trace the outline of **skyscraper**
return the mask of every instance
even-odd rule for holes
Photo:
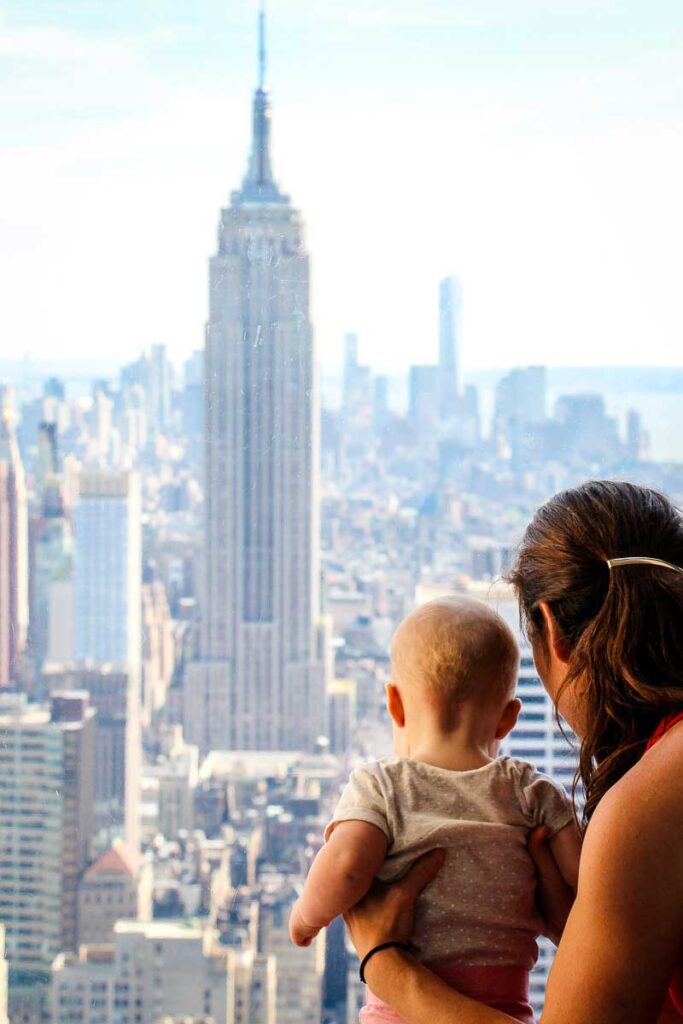
[[[51,695],[51,723],[62,732],[62,773],[61,794],[63,801],[63,822],[61,852],[62,892],[61,899],[61,932],[60,949],[74,950],[77,946],[78,907],[77,902],[78,883],[83,871],[92,858],[95,827],[95,797],[94,774],[96,734],[95,727],[95,709],[91,707],[88,693],[84,691],[56,692]]]
[[[39,513],[31,522],[32,581],[29,643],[35,667],[36,682],[40,676],[46,658],[71,659],[73,640],[73,530],[70,516],[64,501],[62,479],[49,469],[44,473],[39,499]]]
[[[0,388],[0,686],[7,686],[16,680],[18,659],[26,644],[29,618],[28,591],[28,523],[24,471],[15,434],[8,388]]]
[[[456,404],[460,386],[459,377],[459,353],[462,294],[461,283],[457,277],[449,276],[440,281],[439,290],[439,413],[442,419],[451,419],[457,411]]]
[[[10,969],[10,1003],[20,1004],[26,996],[39,1000],[41,986],[47,983],[52,962],[60,948],[74,948],[76,935],[76,883],[91,853],[93,807],[94,711],[89,707],[87,693],[55,694],[51,707],[27,702],[24,694],[7,694],[0,698],[0,775],[4,781],[0,797],[0,917],[7,930],[7,957]]]
[[[124,666],[110,665],[67,665],[52,663],[46,664],[43,679],[44,689],[49,692],[82,690],[88,693],[92,706],[96,711],[96,751],[94,769],[95,811],[97,831],[113,839],[124,833],[130,845],[135,849],[139,841],[139,801],[141,774],[141,740],[139,694],[139,676],[131,677],[131,671]]]
[[[434,429],[438,412],[441,387],[441,378],[439,368],[431,363],[426,365],[412,365],[409,369],[409,417],[412,425],[420,431],[429,432]]]
[[[148,366],[148,384],[147,388],[148,406],[148,417],[149,427],[153,434],[165,433],[169,426],[171,418],[172,390],[172,368],[167,356],[165,344],[154,344],[151,349]]]
[[[78,662],[107,663],[139,667],[141,656],[141,522],[139,480],[135,474],[126,472],[98,471],[83,473],[80,478],[79,499],[75,513],[75,657]]]
[[[309,316],[309,258],[305,247],[302,217],[273,179],[270,150],[270,98],[265,82],[264,12],[260,12],[259,80],[253,103],[253,143],[247,174],[220,218],[217,253],[210,260],[210,310],[205,343],[205,470],[204,577],[199,660],[187,666],[185,681],[185,726],[188,739],[203,749],[307,749],[325,726],[325,667],[323,632],[319,621],[317,508],[318,418],[312,327]]]
[[[506,439],[510,447],[513,467],[522,468],[538,457],[546,413],[547,372],[542,366],[531,366],[512,370],[498,382],[496,389],[494,423],[498,435]]]
[[[142,642],[141,634],[142,594],[140,485],[138,475],[129,472],[98,471],[82,473],[80,481],[80,494],[75,513],[74,582],[74,650],[76,666],[71,666],[73,685],[87,689],[98,712],[97,791],[98,811],[107,800],[114,801],[109,824],[114,827],[125,821],[125,837],[135,849],[138,843],[138,799],[140,780],[140,701]],[[112,757],[112,752],[123,749],[125,764]],[[111,740],[109,750],[103,741],[105,728]],[[53,680],[57,678],[57,666],[51,666]],[[117,780],[123,779],[124,794]]]

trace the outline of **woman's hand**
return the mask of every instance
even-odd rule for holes
[[[361,959],[374,947],[388,941],[407,942],[412,935],[415,903],[422,890],[434,879],[443,866],[445,855],[444,850],[434,850],[420,858],[400,881],[390,884],[375,881],[369,892],[357,905],[345,913],[344,918],[353,943]]]
[[[575,892],[564,879],[549,845],[549,828],[539,827],[532,832],[528,841],[528,850],[537,868],[538,882],[536,897],[539,912],[545,925],[544,933],[554,944],[558,945],[575,899]]]

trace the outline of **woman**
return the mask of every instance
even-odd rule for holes
[[[683,516],[660,493],[627,483],[593,482],[555,497],[540,509],[527,529],[512,576],[542,685],[580,740],[579,779],[585,793],[585,832],[577,897],[567,919],[548,983],[543,1024],[682,1024],[683,1012],[683,718]],[[394,946],[372,953],[364,968],[369,987],[411,1024],[499,1024],[512,1018],[471,1001],[449,988],[405,950]],[[439,870],[441,856],[436,852],[417,864],[403,881],[386,890],[376,888],[347,918],[352,938],[362,958],[380,944],[409,940],[414,900]],[[549,853],[536,845],[532,852],[541,870],[544,893],[554,892],[553,906],[557,906],[558,884]],[[546,922],[552,938],[562,933],[563,920]]]

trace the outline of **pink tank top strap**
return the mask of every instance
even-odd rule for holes
[[[671,729],[683,719],[683,710],[679,712],[674,712],[664,718],[654,732],[647,744],[646,751],[652,748]]]

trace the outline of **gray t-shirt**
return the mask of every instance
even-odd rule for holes
[[[570,803],[563,789],[528,763],[507,756],[498,758],[487,765],[470,771],[454,771],[396,756],[355,768],[325,834],[326,840],[338,822],[360,819],[378,827],[388,839],[387,857],[378,877],[387,882],[400,877],[419,855],[436,848],[446,848],[447,854],[443,869],[418,900],[414,941],[424,962],[447,962],[464,966],[504,964],[532,969],[538,954],[536,941],[542,926],[535,907],[536,873],[526,847],[527,836],[533,827],[544,824],[554,834],[574,820]]]

